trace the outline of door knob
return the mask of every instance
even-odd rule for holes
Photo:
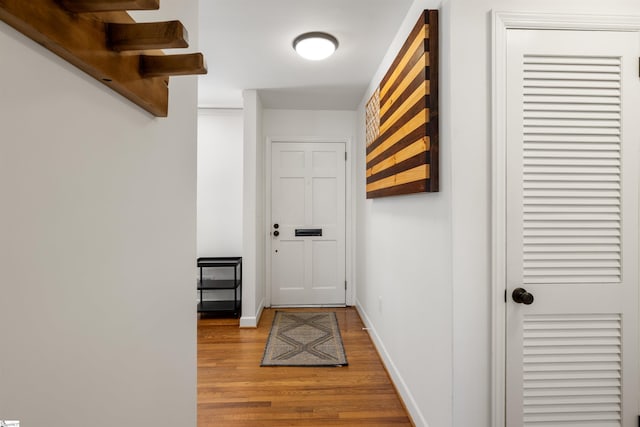
[[[278,229],[279,227],[279,225],[280,224],[276,223],[273,225],[274,229]]]
[[[512,294],[512,299],[517,303],[521,303],[527,305],[528,305],[532,304],[534,300],[534,296],[533,295],[522,288],[515,288]]]
[[[277,237],[278,235],[279,237],[279,230],[278,232],[277,230],[273,232],[273,235]]]

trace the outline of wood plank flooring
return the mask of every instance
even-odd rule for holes
[[[354,308],[313,309],[292,309],[286,311],[336,311],[349,364],[345,367],[259,367],[275,310],[264,310],[258,329],[240,329],[236,322],[202,319],[198,320],[198,427],[220,426],[224,427],[249,426],[409,426],[413,425],[402,404],[357,313]]]

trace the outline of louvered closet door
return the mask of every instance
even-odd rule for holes
[[[639,36],[635,33],[531,30],[509,30],[507,38],[507,370],[507,427],[596,426],[638,426],[638,158],[640,138],[640,87],[638,75]],[[511,294],[519,286],[535,296],[531,305],[514,302]]]

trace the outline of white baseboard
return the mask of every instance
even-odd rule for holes
[[[239,327],[242,328],[256,328],[258,323],[257,317],[253,316],[242,316],[240,319],[240,323]]]
[[[412,394],[409,390],[406,384],[389,355],[375,328],[358,300],[356,300],[356,308],[382,360],[398,392],[416,427],[429,427],[422,413],[419,409]]]
[[[239,328],[257,328],[258,324],[264,308],[264,298],[258,305],[257,312],[255,316],[241,316]]]

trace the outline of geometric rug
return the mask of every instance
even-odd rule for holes
[[[290,312],[276,311],[272,326],[260,366],[344,366],[348,365],[340,333],[336,316],[334,312]]]

